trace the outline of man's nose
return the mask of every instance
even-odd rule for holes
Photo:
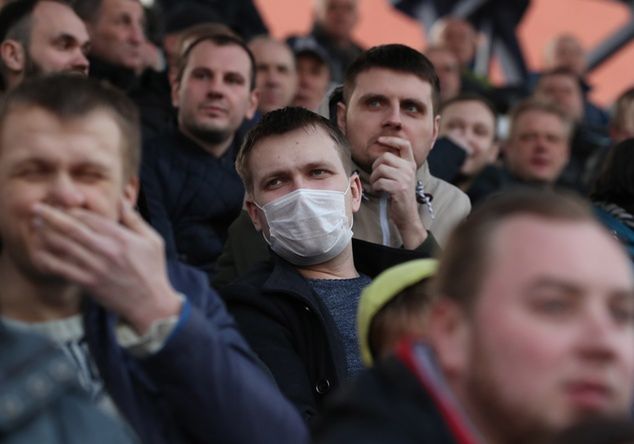
[[[49,186],[48,192],[46,196],[46,203],[56,207],[65,208],[81,207],[85,204],[86,198],[83,192],[69,175],[60,174],[53,179]]]
[[[398,129],[400,129],[402,125],[402,121],[401,110],[399,105],[392,105],[387,108],[383,124],[385,126],[392,127]]]
[[[603,310],[598,309],[586,313],[582,320],[581,331],[578,342],[581,355],[587,359],[599,362],[611,361],[617,355],[618,345],[619,341],[625,339],[627,334],[624,329],[620,329],[612,318],[607,309]],[[630,340],[632,336],[630,332]]]
[[[134,24],[130,26],[128,36],[128,41],[136,45],[142,45],[145,41],[145,36],[143,28],[139,25]]]
[[[89,66],[89,62],[86,55],[81,49],[77,49],[77,53],[74,55],[73,64],[74,69],[83,73],[88,74]]]
[[[207,83],[207,98],[219,98],[224,96],[224,87],[223,80],[217,76],[212,76]]]
[[[281,82],[280,78],[280,74],[273,69],[268,71],[265,75],[265,85],[269,87],[274,87],[278,86]]]

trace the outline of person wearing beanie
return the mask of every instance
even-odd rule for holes
[[[372,366],[374,362],[390,354],[403,338],[420,339],[424,336],[425,320],[431,298],[428,288],[430,280],[436,272],[438,262],[434,259],[419,259],[400,264],[388,269],[375,278],[372,283],[363,290],[360,298],[357,315],[357,328],[362,361],[367,366]]]

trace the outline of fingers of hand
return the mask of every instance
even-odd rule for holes
[[[395,191],[414,191],[416,178],[415,174],[415,170],[409,162],[387,153],[377,159],[373,165],[373,169],[369,179],[374,189],[376,190],[376,183],[381,179],[387,179],[400,184]]]
[[[46,204],[38,203],[33,208],[34,217],[32,223],[39,230],[54,230],[67,235],[83,242],[88,242],[92,236],[91,230],[67,212],[61,210]]]
[[[107,223],[103,224],[98,217],[85,210],[72,210],[67,212],[45,205],[38,204],[34,210],[35,214],[34,225],[42,241],[42,257],[46,258],[52,253],[55,257],[55,262],[48,259],[42,265],[54,267],[48,271],[54,272],[63,264],[80,268],[83,276],[91,275],[92,279],[82,279],[80,283],[97,280],[99,276],[109,273],[112,264],[118,260],[123,242],[117,237],[108,236],[107,232],[113,230]],[[95,230],[95,228],[101,228],[102,232]],[[64,275],[69,278],[73,277]]]
[[[409,140],[400,137],[392,136],[382,136],[377,139],[377,142],[381,144],[398,150],[399,155],[397,156],[403,159],[411,161],[414,161],[413,149],[411,144]]]
[[[67,280],[86,287],[91,285],[93,281],[93,275],[82,265],[69,260],[65,257],[60,256],[58,253],[44,249],[38,249],[34,254],[33,259],[35,263],[41,271],[58,276],[62,277]]]

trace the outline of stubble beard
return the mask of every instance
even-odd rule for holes
[[[206,144],[215,145],[219,145],[229,140],[233,135],[235,131],[233,131],[227,128],[221,128],[200,124],[193,122],[183,122],[183,126],[190,135]]]
[[[525,400],[517,400],[509,403],[500,392],[500,385],[491,377],[492,372],[485,363],[487,359],[486,354],[481,347],[474,346],[472,350],[470,375],[466,381],[465,390],[468,397],[469,411],[476,426],[483,434],[487,442],[498,444],[531,444],[547,442],[554,435],[554,430],[537,417],[541,412],[530,412],[531,407],[524,404]]]

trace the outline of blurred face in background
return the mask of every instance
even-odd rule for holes
[[[496,160],[498,152],[496,140],[495,116],[487,106],[476,100],[467,100],[452,103],[442,109],[440,121],[439,136],[447,136],[465,148],[468,154],[460,172],[467,176],[473,176],[482,170],[487,164],[491,164]]]
[[[316,7],[315,11],[317,24],[318,22],[330,37],[336,40],[347,41],[351,39],[352,32],[358,22],[359,16],[357,0],[316,0]]]
[[[561,117],[551,113],[539,110],[527,110],[516,117],[515,121],[511,125],[511,134],[504,148],[504,156],[505,164],[511,173],[523,180],[552,184],[558,179],[569,159],[569,129]]]
[[[541,77],[536,87],[534,95],[537,99],[550,102],[561,108],[569,117],[575,121],[580,121],[583,117],[584,108],[581,87],[576,77],[571,74],[548,74]]]
[[[293,105],[303,107],[313,111],[317,111],[327,92],[330,82],[330,70],[328,64],[322,59],[316,55],[309,53],[301,53],[296,56],[296,62],[298,81],[297,93],[293,101]]]
[[[460,91],[461,86],[460,65],[456,56],[449,49],[440,47],[435,47],[427,50],[425,54],[434,66],[440,82],[440,95],[441,101],[446,101],[456,96]]]
[[[264,113],[290,105],[295,95],[297,88],[297,75],[294,56],[288,46],[284,43],[267,38],[257,38],[248,44],[256,61],[256,85],[259,95],[259,110]]]
[[[107,62],[139,72],[144,67],[143,48],[146,42],[144,30],[145,24],[144,10],[140,2],[136,0],[103,0],[95,22],[87,24],[91,36],[92,46],[91,53]]]

